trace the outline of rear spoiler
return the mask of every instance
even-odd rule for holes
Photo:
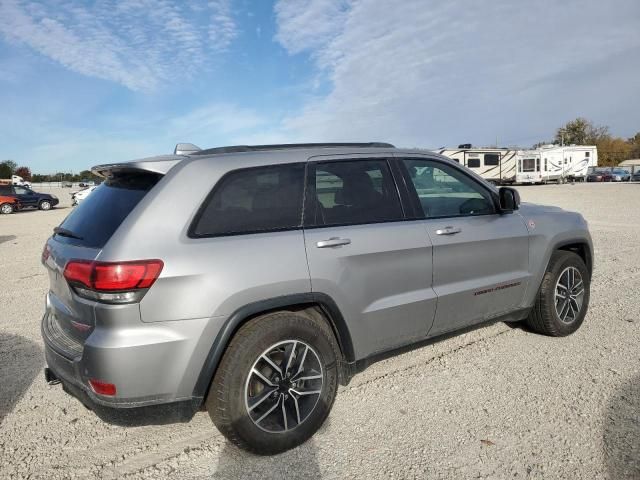
[[[177,156],[172,155],[168,156],[161,156],[121,163],[103,164],[92,167],[91,171],[96,175],[106,178],[115,173],[131,171],[146,172],[155,173],[163,175],[167,173],[170,169],[185,158],[181,156]]]

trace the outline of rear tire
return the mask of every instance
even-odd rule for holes
[[[582,324],[588,308],[590,293],[590,274],[582,258],[573,252],[563,251],[555,251],[552,256],[541,284],[535,304],[527,320],[527,324],[533,331],[546,335],[559,337],[568,335],[576,331]]]
[[[2,203],[4,204],[0,205],[0,213],[5,214],[9,214],[14,212],[14,207],[9,203]]]
[[[314,434],[323,423],[331,410],[337,390],[338,380],[337,360],[340,354],[333,332],[326,322],[293,312],[276,312],[253,319],[239,329],[230,343],[222,359],[212,382],[206,404],[210,417],[216,426],[227,439],[242,449],[263,455],[280,453],[302,444]],[[269,386],[264,380],[274,385]]]

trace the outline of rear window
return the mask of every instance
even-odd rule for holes
[[[76,238],[55,234],[56,240],[67,243],[95,248],[102,248],[127,216],[147,193],[159,180],[162,176],[157,174],[149,173],[128,173],[112,176],[89,194],[67,217],[60,226],[73,234]]]
[[[202,208],[190,232],[191,237],[205,237],[233,235],[293,229],[301,227],[302,211],[302,197],[304,185],[304,164],[286,164],[243,169],[230,172],[219,181]]]

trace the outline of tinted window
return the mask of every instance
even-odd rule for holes
[[[467,161],[467,167],[470,168],[479,168],[480,166],[480,159],[478,158],[469,158]]]
[[[449,166],[423,159],[408,159],[404,162],[416,192],[425,217],[444,217],[474,215],[490,214],[495,212],[490,193],[476,182],[454,168]]]
[[[301,226],[302,199],[304,183],[304,164],[289,164],[264,167],[252,168],[234,171],[224,176],[216,186],[208,199],[192,233],[196,236],[212,236],[259,232],[295,228]]]
[[[484,165],[487,166],[495,166],[499,165],[500,155],[496,154],[485,154],[484,157]]]
[[[10,185],[0,185],[0,195],[8,195],[12,194],[12,189]]]
[[[308,206],[305,224],[311,226],[361,224],[391,221],[403,219],[403,213],[395,184],[386,160],[355,160],[320,163],[315,164],[315,173],[309,186]]]
[[[14,188],[16,194],[21,195],[30,194],[31,192],[27,189],[23,187],[19,186],[15,186]]]
[[[590,157],[590,152],[586,151],[588,152],[585,152],[585,157]]]
[[[71,232],[80,239],[59,235],[55,236],[56,240],[67,243],[77,244],[89,247],[102,248],[127,216],[162,176],[148,173],[129,173],[114,176],[105,181],[98,187],[71,212],[60,226]]]
[[[526,172],[532,172],[536,171],[536,159],[532,158],[527,158],[522,160],[523,164],[523,171]]]

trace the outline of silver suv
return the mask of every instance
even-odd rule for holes
[[[430,152],[397,149],[385,143],[246,146],[198,150],[196,146],[180,145],[174,155],[93,167],[106,180],[57,227],[45,246],[42,259],[51,280],[41,329],[46,345],[47,381],[59,384],[105,419],[117,421],[119,411],[141,423],[167,420],[167,415],[150,415],[157,409],[175,413],[178,420],[189,420],[197,410],[206,410],[219,430],[236,445],[259,454],[273,454],[300,445],[318,429],[330,412],[338,387],[375,360],[408,345],[422,345],[442,335],[489,322],[523,320],[534,331],[553,336],[566,336],[580,327],[587,310],[593,259],[592,243],[585,220],[579,214],[520,202],[517,190],[505,187],[498,189],[455,162]]]

